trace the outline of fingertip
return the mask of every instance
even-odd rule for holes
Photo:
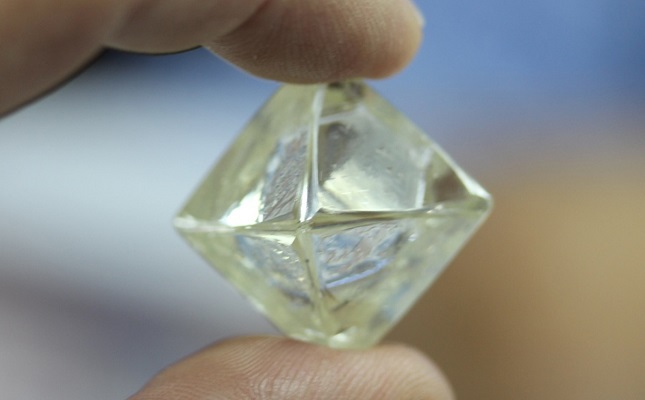
[[[422,33],[418,10],[407,0],[394,1],[388,0],[357,0],[350,2],[327,1],[295,2],[289,1],[269,2],[247,22],[228,34],[210,41],[206,45],[209,49],[255,75],[270,79],[294,83],[306,83],[327,82],[352,78],[384,78],[399,71],[410,62],[420,45]]]
[[[161,373],[130,400],[163,399],[254,398],[287,400],[292,399],[361,399],[376,398],[386,400],[423,399],[428,400],[449,400],[454,399],[450,386],[436,366],[417,350],[402,345],[387,345],[368,350],[353,351],[332,349],[281,338],[254,337],[228,340],[206,349],[169,368]]]
[[[389,343],[379,347],[383,351],[388,353],[387,358],[394,360],[390,367],[393,368],[397,361],[401,371],[415,371],[410,373],[410,387],[416,387],[413,393],[426,393],[426,397],[418,397],[425,399],[455,400],[455,394],[447,378],[436,363],[419,350],[406,344],[396,343]]]
[[[378,34],[373,36],[384,43],[374,46],[381,50],[371,55],[375,58],[371,60],[365,59],[361,68],[366,72],[359,77],[379,79],[388,77],[400,71],[407,66],[414,57],[420,47],[423,37],[423,29],[425,25],[425,19],[422,13],[413,0],[403,0],[399,10],[400,14],[389,14],[389,20]]]
[[[421,10],[416,4],[414,0],[409,0],[410,5],[411,7],[414,11],[417,22],[420,28],[424,28],[426,23],[425,18],[422,11]]]

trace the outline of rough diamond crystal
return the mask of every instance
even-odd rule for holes
[[[304,86],[288,85],[279,90],[259,112],[207,177],[176,218],[175,227],[216,269],[254,303],[281,331],[294,338],[340,348],[361,348],[373,345],[394,325],[444,268],[488,214],[492,202],[486,191],[467,175],[430,139],[395,109],[361,82],[347,82],[337,84]]]

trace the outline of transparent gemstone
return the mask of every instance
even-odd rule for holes
[[[361,82],[347,82],[337,84],[304,86],[288,85],[279,90],[259,112],[207,177],[176,218],[174,224],[187,241],[259,308],[281,331],[294,338],[340,348],[360,348],[372,346],[395,324],[445,267],[488,214],[492,202],[484,189],[467,175],[430,139],[388,103]]]

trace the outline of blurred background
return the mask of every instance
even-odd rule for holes
[[[399,75],[373,85],[436,140],[495,195],[496,208],[488,223],[388,338],[421,347],[447,372],[461,400],[552,399],[645,400],[645,23],[645,2],[640,0],[446,1],[419,2],[427,18],[426,39],[416,60]],[[141,56],[110,51],[54,93],[0,121],[0,391],[6,399],[115,399],[129,396],[162,367],[214,341],[235,334],[276,333],[266,321],[179,239],[170,226],[171,218],[217,158],[277,85],[250,77],[202,50],[167,56]]]

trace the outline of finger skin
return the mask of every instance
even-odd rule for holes
[[[31,99],[63,80],[107,47],[143,52],[172,52],[204,45],[251,73],[270,79],[302,83],[330,81],[353,77],[383,77],[398,71],[411,59],[420,42],[421,30],[418,18],[409,0],[99,0],[2,0],[0,4],[0,115]]]
[[[393,400],[449,400],[454,398],[449,386],[437,368],[420,353],[415,350],[399,345],[388,345],[361,351],[334,350],[281,338],[263,338],[256,337],[229,340],[204,350],[163,371],[130,400],[204,400],[208,399],[229,400],[346,400],[366,399]]]
[[[394,0],[324,0],[310,1],[272,0],[243,25],[226,35],[221,36],[207,43],[209,48],[254,74],[272,79],[298,83],[325,82],[354,77],[382,78],[402,68],[413,56],[420,42],[421,27],[418,16],[411,7],[401,7],[410,3]]]
[[[0,5],[0,116],[48,89],[68,76],[98,53],[101,41],[114,29],[118,26],[119,18],[111,2],[100,0],[62,0],[58,1],[42,0],[1,0]]]

